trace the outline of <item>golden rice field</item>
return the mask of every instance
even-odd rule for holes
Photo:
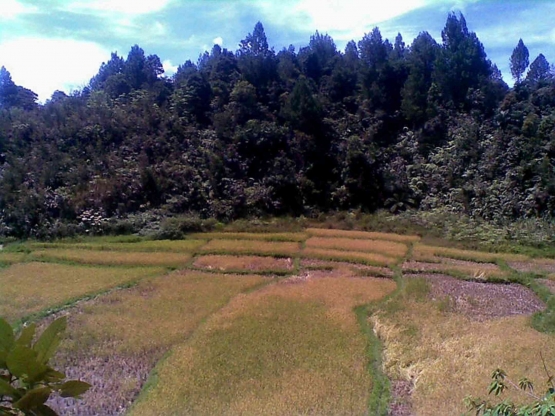
[[[211,318],[188,343],[179,346],[158,368],[156,382],[143,396],[132,410],[131,415],[177,414],[185,415],[246,414],[251,415],[322,414],[365,414],[372,381],[366,369],[365,340],[358,327],[352,308],[357,305],[381,298],[395,288],[395,283],[391,280],[352,278],[323,278],[299,283],[280,282],[235,299]]]
[[[364,252],[368,251],[381,253],[393,257],[402,257],[407,254],[408,246],[405,244],[382,240],[362,239],[355,239],[336,237],[338,238],[312,237],[306,241],[306,247],[310,248],[327,249],[350,251]]]
[[[237,240],[215,239],[210,241],[200,249],[203,253],[224,254],[229,254],[264,255],[280,257],[294,256],[299,253],[300,245],[296,242],[275,242],[251,240]]]
[[[72,376],[89,381],[93,386],[76,409],[59,399],[52,405],[62,414],[116,414],[123,409],[132,415],[327,415],[346,414],[437,415],[440,402],[442,415],[464,415],[463,399],[467,394],[486,397],[490,371],[501,366],[516,379],[525,375],[542,383],[541,361],[536,360],[540,350],[547,358],[555,356],[554,335],[540,332],[532,328],[531,315],[518,314],[477,320],[452,306],[457,302],[470,312],[479,302],[469,294],[451,294],[435,284],[450,274],[452,282],[477,281],[544,278],[547,286],[555,274],[555,261],[504,253],[489,253],[423,244],[418,236],[364,231],[310,228],[301,232],[253,233],[227,232],[195,233],[182,240],[146,240],[136,236],[25,244],[24,253],[0,251],[0,314],[14,324],[23,318],[46,319],[52,311],[70,316],[68,330],[56,362]],[[401,382],[410,386],[405,397],[377,382],[382,372],[395,384]],[[355,312],[355,307],[369,304],[368,327]],[[390,411],[380,405],[393,392]],[[499,309],[494,298],[482,308]],[[373,332],[380,338],[383,350],[376,349]]]
[[[421,237],[413,235],[403,235],[390,233],[357,231],[332,229],[314,228],[309,228],[305,231],[311,235],[321,237],[327,237],[363,239],[371,239],[410,243],[419,241]]]
[[[257,272],[282,274],[286,273],[290,273],[294,270],[294,265],[291,259],[269,257],[253,256],[240,256],[218,255],[208,255],[198,257],[193,264],[194,267],[204,269],[225,272]]]

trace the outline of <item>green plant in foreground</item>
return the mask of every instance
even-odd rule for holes
[[[509,401],[505,400],[500,403],[492,404],[484,399],[469,397],[464,400],[469,410],[475,411],[475,416],[555,416],[555,391],[554,378],[549,373],[542,356],[542,360],[547,376],[547,390],[543,396],[538,395],[534,393],[534,387],[531,381],[527,378],[523,378],[518,381],[518,384],[509,379],[504,371],[500,369],[496,369],[492,374],[492,381],[490,384],[488,393],[498,396],[510,387],[513,387],[527,395],[531,402],[520,407]]]
[[[56,416],[55,412],[49,407],[45,403],[53,393],[58,393],[63,397],[70,397],[77,398],[90,388],[90,384],[76,380],[69,380],[64,382],[66,375],[47,365],[56,351],[61,339],[60,335],[66,328],[66,318],[62,317],[52,322],[34,343],[36,326],[32,324],[23,328],[18,338],[9,323],[0,317],[0,416],[26,415],[41,416]]]

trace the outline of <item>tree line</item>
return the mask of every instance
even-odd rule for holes
[[[541,53],[529,66],[528,50],[521,39],[509,61],[516,86],[509,89],[497,67],[489,60],[476,34],[469,30],[463,15],[450,13],[438,43],[428,32],[422,32],[407,46],[400,33],[391,44],[376,27],[340,52],[329,35],[316,32],[305,47],[275,50],[269,46],[262,23],[258,23],[234,51],[216,45],[197,60],[184,62],[172,77],[166,77],[158,55],[146,55],[138,45],[133,46],[125,58],[114,52],[85,87],[68,95],[57,90],[45,104],[38,105],[35,93],[14,83],[5,67],[0,70],[0,235],[46,238],[123,223],[134,231],[164,217],[192,213],[203,218],[229,219],[265,215],[307,215],[339,209],[388,210],[395,212],[409,208],[425,210],[446,206],[457,212],[494,221],[537,216],[553,218],[555,209],[555,80],[553,68]]]

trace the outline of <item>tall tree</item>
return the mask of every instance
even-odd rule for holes
[[[513,51],[510,60],[510,67],[511,73],[516,82],[518,83],[520,82],[525,71],[529,64],[529,52],[527,47],[526,47],[523,42],[521,38]]]
[[[544,55],[540,53],[536,59],[532,63],[525,79],[534,85],[539,84],[550,79],[551,75],[550,70],[550,65]]]

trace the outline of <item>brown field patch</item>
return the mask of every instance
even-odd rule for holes
[[[488,263],[478,263],[460,260],[437,258],[443,261],[436,263],[422,262],[413,260],[404,262],[402,265],[403,272],[410,272],[421,273],[426,272],[437,273],[453,271],[455,272],[459,272],[471,278],[478,279],[492,277],[500,277],[506,275],[496,264]]]
[[[300,261],[300,267],[305,269],[322,270],[331,270],[335,269],[346,270],[349,275],[361,276],[388,277],[393,277],[393,271],[386,267],[372,266],[356,264],[346,262],[330,261],[306,258],[302,258]]]
[[[131,411],[131,415],[178,414],[207,415],[218,414],[235,415],[256,414],[273,415],[296,414],[366,414],[371,381],[366,369],[365,338],[360,332],[352,308],[357,305],[379,298],[395,289],[394,281],[366,278],[320,278],[297,285],[289,285],[284,282],[268,286],[258,291],[235,297],[230,304],[212,317],[195,335],[191,341],[176,348],[171,356],[159,366],[157,373],[158,382],[143,394]],[[188,377],[182,377],[185,370]]]
[[[59,305],[77,298],[123,284],[164,273],[164,269],[158,268],[142,268],[124,269],[78,266],[31,262],[33,263],[16,264],[0,271],[0,315],[12,322],[34,313]]]
[[[313,228],[309,228],[305,230],[310,235],[322,237],[341,238],[366,239],[385,240],[404,243],[416,242],[420,240],[420,237],[415,235],[405,235],[390,233],[345,230],[333,229]]]
[[[204,246],[201,249],[202,252],[218,254],[231,254],[266,255],[280,257],[291,257],[297,255],[300,249],[300,244],[296,242],[275,242],[263,241],[241,240],[219,240],[215,239],[210,241]]]
[[[239,293],[270,281],[270,279],[253,275],[241,277],[209,273],[180,271],[143,282],[131,289],[111,293],[95,300],[81,304],[76,308],[69,310],[68,330],[60,352],[56,359],[58,365],[67,370],[68,375],[90,382],[93,386],[78,403],[65,399],[57,399],[53,406],[63,415],[109,415],[122,414],[139,392],[156,362],[173,346],[187,339],[207,317],[226,304],[231,298]]]
[[[516,261],[508,262],[509,267],[521,272],[526,272],[555,273],[555,260],[551,259],[534,259],[529,261]]]
[[[55,260],[68,261],[87,264],[108,265],[135,266],[147,266],[186,267],[191,258],[191,254],[185,253],[155,252],[146,253],[138,252],[115,252],[75,249],[51,249],[32,252],[33,257],[46,260]]]
[[[496,284],[472,281],[465,281],[445,275],[435,274],[409,274],[404,277],[413,278],[424,278],[430,285],[430,295],[433,300],[445,302],[444,309],[454,312],[461,313],[473,319],[481,320],[517,315],[530,315],[544,309],[545,305],[530,289],[518,284]]]
[[[342,261],[358,263],[370,265],[383,266],[393,265],[398,260],[378,253],[362,252],[346,251],[326,249],[306,248],[302,251],[301,256],[305,258],[311,258],[334,261]]]
[[[298,233],[294,232],[288,233],[285,232],[281,233],[263,233],[241,232],[209,232],[207,233],[199,233],[191,234],[190,237],[195,238],[212,240],[213,239],[251,240],[264,241],[300,242],[304,241],[308,238],[308,234],[304,233]]]
[[[392,257],[402,257],[406,255],[408,248],[405,244],[383,240],[359,239],[351,239],[338,237],[334,238],[318,237],[312,237],[306,241],[306,247],[313,248],[317,248],[364,252],[366,251],[382,253]]]
[[[498,258],[506,261],[525,261],[528,257],[520,254],[500,253],[490,253],[470,250],[466,250],[444,247],[434,246],[430,246],[418,243],[413,247],[413,259],[427,261],[437,261],[437,257],[445,257],[454,259],[488,263],[494,263]]]
[[[236,271],[267,272],[277,272],[282,273],[291,271],[293,268],[293,262],[291,258],[278,258],[254,256],[236,256],[214,255],[202,256],[196,259],[193,266],[199,268],[231,272]]]

